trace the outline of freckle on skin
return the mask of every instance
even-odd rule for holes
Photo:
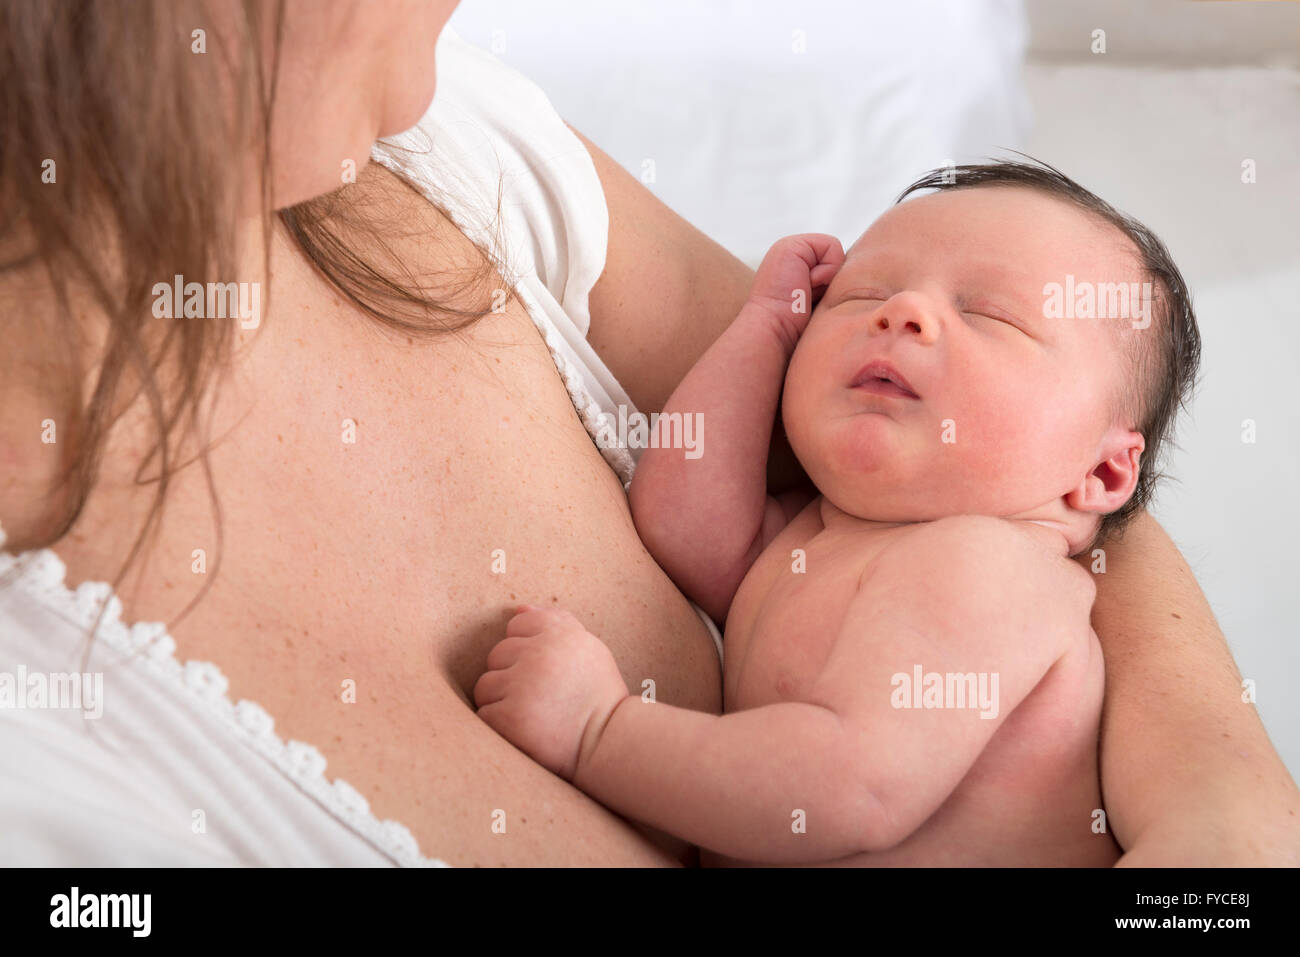
[[[1176,613],[1171,613],[1172,617],[1176,619],[1181,619],[1180,615]]]

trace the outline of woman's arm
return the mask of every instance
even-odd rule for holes
[[[1174,543],[1151,516],[1143,511],[1120,538],[1104,541],[1105,574],[1099,574],[1092,623],[1102,643],[1106,665],[1106,686],[1100,745],[1102,787],[1112,832],[1125,851],[1121,866],[1300,866],[1300,793],[1270,742],[1253,704],[1242,701],[1241,678],[1207,601]],[[1093,562],[1086,552],[1078,559],[1088,568]]]
[[[749,295],[755,272],[668,207],[641,183],[586,138],[574,131],[590,153],[604,192],[609,213],[609,233],[605,269],[591,292],[589,341],[640,410],[661,411],[675,388],[695,362],[739,313]]]
[[[664,204],[653,193],[577,130],[572,130],[590,153],[605,195],[609,216],[609,234],[605,268],[589,296],[591,322],[587,339],[642,412],[661,411],[683,377],[745,306],[755,272]],[[778,417],[768,462],[769,489],[774,492],[789,490],[808,481],[785,440]]]

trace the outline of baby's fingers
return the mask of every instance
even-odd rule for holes
[[[510,729],[512,724],[509,716],[510,712],[508,704],[499,702],[495,702],[481,705],[477,712],[478,717],[498,734],[511,741]]]
[[[516,613],[509,621],[506,632],[507,636],[528,635],[538,634],[542,632],[550,619],[547,609],[525,604],[517,606]]]
[[[778,242],[776,248],[784,247],[797,255],[809,271],[810,277],[814,284],[827,280],[818,277],[832,277],[845,261],[845,253],[841,243],[836,237],[826,234],[809,233],[792,236]]]
[[[486,664],[489,670],[496,670],[508,668],[515,664],[523,653],[533,634],[521,634],[503,639],[492,648],[488,655]]]
[[[812,249],[816,257],[810,265],[815,279],[818,270],[825,268],[830,270],[831,276],[844,263],[846,256],[841,243],[836,237],[825,234],[805,234],[802,238]]]
[[[822,263],[812,268],[810,272],[810,280],[813,287],[828,285],[841,267],[841,263]]]
[[[490,670],[481,675],[473,689],[473,697],[476,707],[481,708],[500,701],[507,695],[507,673],[503,670]]]

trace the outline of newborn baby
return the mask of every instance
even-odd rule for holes
[[[629,490],[633,517],[647,547],[677,585],[725,627],[724,715],[716,716],[654,702],[653,675],[632,695],[606,646],[565,610],[520,606],[474,690],[481,718],[542,764],[621,814],[700,845],[708,863],[899,865],[1109,865],[1119,856],[1102,812],[1097,750],[1104,675],[1101,648],[1088,620],[1105,552],[1092,550],[1106,515],[1114,530],[1149,494],[1139,463],[1165,435],[1194,373],[1198,338],[1180,276],[1156,237],[1048,167],[1001,163],[959,168],[955,184],[935,173],[911,187],[940,190],[891,208],[845,254],[832,236],[804,235],[778,241],[761,264],[745,308],[678,386],[664,412],[702,415],[706,438],[696,459],[671,448],[647,448]],[[779,404],[788,442],[820,494],[766,495],[767,459]],[[1070,559],[1084,551],[1092,572]]]

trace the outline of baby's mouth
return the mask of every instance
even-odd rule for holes
[[[889,363],[876,359],[861,369],[851,382],[850,387],[874,394],[904,398],[919,399],[919,395],[913,390],[907,380]]]

